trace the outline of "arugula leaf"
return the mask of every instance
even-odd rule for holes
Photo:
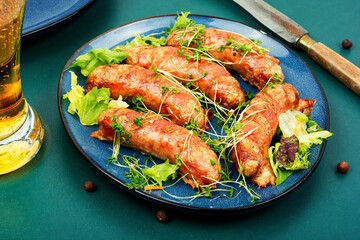
[[[71,64],[65,71],[72,68],[76,67],[80,67],[81,69],[81,74],[85,76],[89,76],[92,71],[97,67],[103,65],[109,65],[118,63],[122,61],[128,57],[128,53],[124,52],[114,51],[116,50],[110,50],[106,48],[102,49],[98,48],[100,49],[94,49],[90,50],[90,52],[83,55],[81,55],[74,61]]]
[[[169,178],[174,179],[175,179],[176,175],[176,171],[180,166],[179,164],[175,165],[171,164],[167,161],[164,163],[155,165],[150,168],[146,168],[141,171],[147,176],[151,178],[157,182],[161,187],[162,185],[162,183],[167,181]]]

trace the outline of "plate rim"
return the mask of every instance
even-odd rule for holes
[[[86,0],[87,2],[82,6],[78,9],[71,13],[55,21],[49,23],[43,26],[38,28],[34,28],[34,27],[28,31],[22,31],[22,38],[26,39],[33,35],[38,34],[57,25],[70,19],[87,8],[96,1],[94,0]],[[24,18],[23,27],[24,27],[25,20],[25,16]],[[63,14],[63,12],[59,14]],[[25,11],[26,13],[26,8]]]
[[[111,29],[99,35],[82,45],[79,49],[75,51],[67,61],[62,70],[58,86],[58,106],[62,122],[67,134],[77,149],[93,167],[100,171],[109,180],[119,186],[127,192],[141,198],[152,202],[156,204],[161,204],[174,209],[195,213],[216,215],[229,214],[242,214],[268,206],[282,199],[305,182],[312,174],[318,166],[322,158],[327,144],[327,139],[323,140],[319,154],[313,166],[306,175],[287,190],[275,196],[260,202],[240,207],[222,208],[210,208],[186,205],[161,198],[139,190],[137,189],[129,189],[126,187],[124,182],[107,172],[86,154],[81,148],[70,133],[69,127],[65,120],[64,113],[62,107],[62,96],[60,91],[64,74],[66,67],[70,64],[70,60],[92,42],[106,34],[117,29],[130,24],[154,18],[175,17],[179,14],[166,14],[164,15],[159,15],[142,18],[125,23]],[[266,34],[266,35],[284,47],[302,61],[305,66],[310,72],[319,86],[324,99],[327,116],[326,122],[327,130],[330,130],[330,115],[328,101],[326,95],[322,86],[313,71],[303,59],[295,52],[287,46],[270,35]],[[232,22],[246,26],[256,31],[261,32],[261,30],[253,27],[241,22],[225,18],[213,16],[197,14],[190,14],[189,17],[193,16],[218,19]]]

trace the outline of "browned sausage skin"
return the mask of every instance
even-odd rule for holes
[[[113,64],[115,65],[104,66],[100,66],[91,72],[87,79],[87,83],[86,92],[90,91],[93,87],[106,87],[110,89],[111,97],[116,99],[120,96],[133,98],[137,96],[138,94],[143,97],[144,104],[150,109],[165,115],[170,120],[177,124],[182,125],[186,122],[194,121],[200,128],[204,128],[206,123],[206,116],[198,100],[182,87],[177,85],[160,75],[158,75],[153,71],[141,67],[124,64],[119,65]]]
[[[219,171],[221,167],[217,156],[205,142],[200,137],[184,128],[162,118],[155,114],[147,114],[141,113],[125,108],[118,109],[108,109],[100,115],[98,120],[99,128],[97,132],[92,133],[92,137],[112,142],[114,138],[114,131],[110,125],[113,123],[113,116],[116,116],[118,122],[123,126],[126,136],[131,133],[131,137],[127,140],[132,143],[130,145],[125,142],[120,145],[124,146],[134,148],[142,152],[150,154],[163,160],[168,160],[172,164],[177,164],[177,156],[181,158],[182,164],[179,169],[179,173],[186,176],[183,178],[186,183],[190,184],[192,188],[197,188],[206,185],[216,183],[221,177]],[[142,128],[133,122],[135,118],[145,118],[141,122]],[[211,160],[217,163],[216,165],[211,165]]]
[[[242,167],[243,172],[246,177],[250,177],[259,187],[265,187],[268,185],[275,185],[276,178],[270,166],[268,155],[268,151],[271,141],[277,130],[280,115],[288,110],[295,110],[307,112],[311,111],[315,101],[310,99],[299,99],[297,90],[290,84],[284,83],[282,84],[274,84],[275,88],[267,88],[257,94],[250,102],[248,108],[244,111],[242,119],[242,128],[237,134],[237,143],[232,152],[232,157],[238,170]]]
[[[226,108],[231,109],[236,108],[238,103],[243,103],[245,99],[244,94],[240,87],[239,83],[229,72],[219,65],[208,60],[202,59],[198,61],[191,59],[186,60],[186,56],[193,56],[193,52],[185,50],[184,49],[181,55],[179,53],[180,49],[176,47],[166,46],[162,47],[140,46],[136,46],[123,51],[130,53],[125,61],[129,64],[134,65],[138,65],[147,68],[157,68],[168,72],[175,76],[176,79],[183,83],[191,82],[207,95],[211,99],[217,102],[221,99],[220,104]],[[192,79],[198,79],[195,81],[189,80],[189,73]],[[201,76],[206,73],[205,77]]]
[[[205,32],[203,37],[205,47],[209,49],[209,53],[216,59],[223,62],[226,66],[226,67],[234,70],[238,72],[242,78],[261,90],[273,76],[277,73],[281,79],[285,79],[280,65],[280,61],[271,56],[266,52],[259,54],[259,50],[257,47],[253,47],[254,52],[249,52],[245,55],[239,54],[239,52],[235,51],[233,47],[225,47],[229,39],[236,41],[236,44],[241,45],[246,43],[248,46],[253,44],[253,42],[241,35],[223,30],[212,28],[205,28]],[[193,28],[189,28],[183,36],[184,30],[179,30],[175,31],[168,36],[166,44],[172,46],[180,46],[180,41],[183,42],[191,39],[194,33],[190,30]],[[218,50],[223,46],[223,50]],[[227,46],[234,46],[232,44]]]

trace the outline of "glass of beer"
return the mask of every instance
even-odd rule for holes
[[[23,96],[21,85],[20,70],[20,52],[22,28],[26,0],[0,0],[0,175],[8,173],[21,167],[31,160],[36,154],[40,148],[43,140],[44,130],[41,120],[35,110],[28,104]]]

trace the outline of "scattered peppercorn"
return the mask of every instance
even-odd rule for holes
[[[169,221],[167,212],[164,210],[158,210],[156,213],[157,220],[161,223],[167,223]]]
[[[84,187],[87,192],[92,192],[96,191],[97,188],[93,181],[87,181],[86,183],[85,181]]]
[[[349,169],[349,164],[347,162],[343,161],[337,164],[337,170],[341,173],[346,173]]]
[[[349,39],[345,39],[344,41],[343,39],[342,45],[344,49],[350,49],[352,47],[352,43]]]

